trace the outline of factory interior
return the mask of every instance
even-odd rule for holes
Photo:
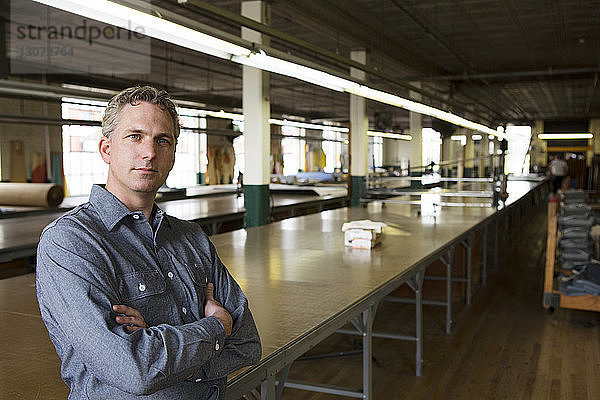
[[[148,85],[167,92],[176,105],[181,131],[176,141],[174,164],[154,202],[167,215],[199,225],[246,296],[261,340],[261,360],[229,374],[224,399],[576,399],[600,399],[600,67],[600,1],[594,0],[94,0],[0,0],[0,354],[0,399],[72,399],[36,296],[36,267],[41,231],[63,215],[87,207],[93,185],[107,183],[110,166],[101,158],[102,119],[109,100],[126,88]]]

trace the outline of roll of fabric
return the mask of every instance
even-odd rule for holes
[[[64,190],[62,186],[50,183],[0,183],[0,205],[32,206],[45,207],[56,207],[64,200]]]

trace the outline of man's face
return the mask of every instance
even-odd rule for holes
[[[125,105],[120,112],[117,125],[110,138],[102,137],[100,144],[100,152],[103,159],[109,166],[109,174],[106,188],[119,197],[145,193],[155,193],[165,181],[174,164],[175,152],[175,141],[173,124],[168,113],[156,105],[141,101],[138,105],[133,106],[129,104]]]

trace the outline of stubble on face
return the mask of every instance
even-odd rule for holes
[[[103,154],[103,158],[109,165],[109,176],[107,182],[107,189],[115,194],[120,198],[133,196],[154,197],[156,192],[165,181],[174,163],[175,141],[172,121],[168,113],[156,105],[143,102],[134,106],[126,104],[120,112],[117,126],[110,138],[103,138],[109,148],[108,154]]]

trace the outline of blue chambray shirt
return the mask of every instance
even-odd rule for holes
[[[132,212],[113,195],[101,186],[94,185],[88,202],[75,208],[47,226],[42,233],[38,247],[36,279],[37,293],[41,314],[60,359],[62,378],[70,388],[69,399],[223,399],[227,374],[245,366],[257,362],[261,355],[260,339],[245,296],[220,260],[213,245],[198,224],[183,221],[165,214],[154,204],[153,219],[149,224],[141,211]],[[217,317],[204,317],[205,288],[208,281],[215,284],[215,297],[230,313],[233,319],[232,335],[226,339],[223,326]],[[115,323],[114,304],[123,304],[139,310],[150,328],[128,333],[122,325]]]

